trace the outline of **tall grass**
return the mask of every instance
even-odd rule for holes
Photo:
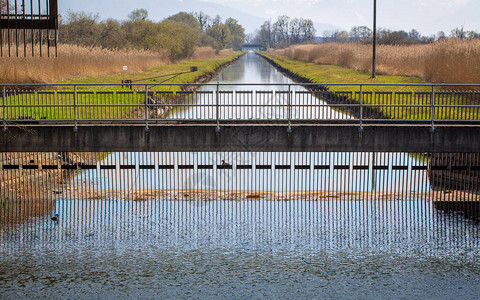
[[[400,45],[395,46],[379,45],[377,49],[377,73],[385,75],[394,75],[418,77],[428,81],[439,83],[480,83],[480,40],[470,40],[449,39],[426,45],[410,45],[406,46]],[[372,64],[372,45],[330,43],[314,45],[297,45],[281,50],[269,50],[275,54],[286,56],[292,59],[323,64],[336,65],[364,72],[371,72]]]
[[[133,73],[144,72],[153,67],[172,63],[165,53],[153,52],[141,50],[111,50],[95,47],[85,47],[73,45],[58,45],[58,58],[38,57],[0,57],[0,83],[11,84],[46,83],[52,83],[78,77],[99,76],[103,76],[121,73],[124,65],[128,65],[128,72]],[[210,47],[197,48],[193,56],[194,59],[208,59],[216,56],[216,51]]]

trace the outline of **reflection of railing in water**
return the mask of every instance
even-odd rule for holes
[[[450,154],[360,153],[253,153],[219,152],[215,153],[112,153],[96,163],[94,159],[100,154],[89,154],[90,159],[75,158],[74,154],[41,153],[27,154],[4,153],[0,170],[2,186],[1,193],[2,224],[16,223],[31,217],[53,214],[57,201],[86,201],[99,199],[109,201],[290,201],[397,201],[432,202],[440,209],[460,211],[473,218],[479,218],[479,173],[478,154]],[[455,182],[462,184],[451,185],[451,180],[445,178],[448,170],[454,170]]]
[[[55,203],[61,198],[63,186],[71,181],[77,173],[75,172],[77,164],[91,163],[94,159],[95,155],[91,154],[69,153],[50,153],[33,152],[29,153],[1,153],[0,158],[0,225],[22,222],[32,217],[40,217],[49,214],[55,210]]]

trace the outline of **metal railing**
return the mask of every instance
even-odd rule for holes
[[[430,125],[433,131],[436,125],[447,124],[461,124],[480,125],[480,85],[414,84],[406,85],[392,84],[222,84],[132,84],[132,90],[123,88],[120,84],[100,84],[0,85],[2,98],[0,114],[4,129],[12,125],[41,125],[64,124],[78,126],[85,124],[110,123],[115,124],[144,124],[147,129],[150,124],[205,123],[216,124],[218,129],[222,124],[237,123],[268,123],[283,124],[289,127],[293,124],[358,124],[361,130],[365,124],[419,124]]]

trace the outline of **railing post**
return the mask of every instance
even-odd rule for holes
[[[73,128],[74,133],[77,133],[78,131],[77,114],[77,85],[74,85],[74,130]]]
[[[433,133],[435,130],[434,124],[435,116],[435,86],[433,85],[430,87],[432,88],[431,91],[431,127],[430,131]]]
[[[219,103],[219,82],[217,82],[216,89],[216,118],[217,124],[216,131],[218,134],[221,130],[220,131],[219,121],[220,117],[219,116],[220,112]]]
[[[148,114],[148,95],[149,97],[148,85],[145,85],[145,128],[145,132],[149,132],[150,131],[148,121],[149,119]]]
[[[289,83],[288,88],[288,98],[287,96],[288,105],[287,109],[288,109],[287,115],[288,119],[288,125],[287,132],[290,133],[292,132],[291,124],[292,112],[292,107],[291,100],[292,102],[291,95],[291,86]]]
[[[6,119],[6,110],[5,106],[6,96],[6,88],[4,85],[3,90],[2,107],[3,129],[4,132],[7,132]]]
[[[363,132],[363,85],[360,85],[360,100],[359,98],[360,106],[360,125],[359,132]]]

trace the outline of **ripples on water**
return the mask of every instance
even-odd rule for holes
[[[422,297],[426,295],[443,298],[457,297],[474,300],[480,291],[479,250],[479,229],[477,224],[462,217],[435,211],[430,202],[398,201],[363,202],[359,201],[143,201],[145,202],[89,200],[85,201],[62,201],[56,204],[60,220],[58,224],[46,217],[33,219],[26,223],[4,228],[2,232],[2,263],[0,268],[2,292],[8,298],[23,295],[29,298],[38,296],[69,297],[163,297],[280,298],[298,296],[312,298],[361,298]]]

